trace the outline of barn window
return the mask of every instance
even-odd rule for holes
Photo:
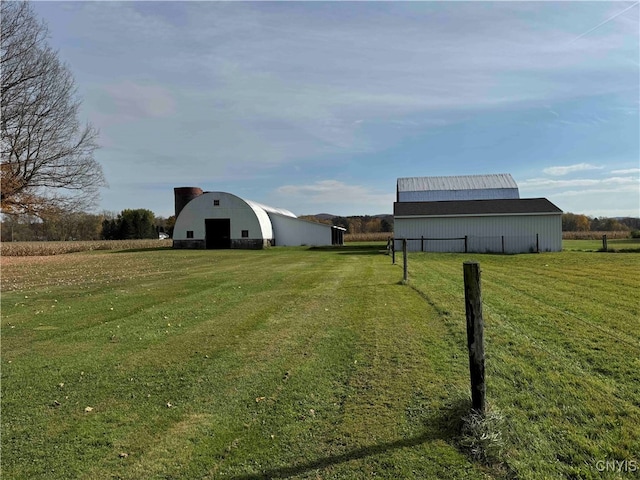
[[[189,240],[190,239],[194,238],[194,232],[192,231],[188,231],[186,232],[186,236]]]
[[[220,200],[218,199],[214,199],[214,206],[219,206],[220,204]]]
[[[241,233],[242,238],[248,238],[249,236],[249,231],[247,230],[242,230]]]

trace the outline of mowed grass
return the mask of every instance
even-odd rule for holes
[[[562,239],[563,250],[568,251],[600,251],[604,249],[602,239]],[[614,252],[640,252],[640,238],[615,238],[607,240],[607,250]]]
[[[458,327],[465,308],[460,301],[464,294],[460,279],[463,261],[476,260],[481,264],[485,330],[488,400],[505,417],[503,459],[519,478],[627,478],[640,472],[640,257],[636,254],[586,253],[566,252],[519,256],[409,254],[409,285],[424,296],[425,300],[437,310],[457,345],[465,341],[465,332]],[[617,467],[603,471],[605,461],[618,461]]]
[[[410,284],[400,285],[402,270],[374,245],[331,249],[275,248],[263,251],[196,251],[100,252],[2,260],[2,474],[4,478],[347,478],[607,478],[622,475],[598,472],[596,461],[610,459],[637,461],[640,448],[640,352],[638,255],[575,252],[511,256],[481,255],[486,323],[488,397],[491,407],[504,415],[504,451],[491,467],[474,462],[460,446],[459,420],[468,408],[468,370],[461,263],[473,255],[410,254]]]

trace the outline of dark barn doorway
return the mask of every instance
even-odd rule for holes
[[[205,219],[205,229],[206,249],[228,249],[231,247],[230,232],[230,219]]]

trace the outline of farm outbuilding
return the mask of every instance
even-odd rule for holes
[[[406,238],[408,251],[453,252],[487,252],[518,253],[544,251],[562,251],[562,210],[545,198],[519,198],[518,188],[509,174],[497,175],[461,177],[422,177],[415,179],[398,179],[397,198],[430,198],[439,200],[417,201],[400,200],[394,204],[394,235],[396,240]],[[405,197],[402,192],[412,194]]]
[[[313,246],[342,245],[344,229],[329,225],[311,222],[299,219],[290,211],[271,207],[247,200],[226,192],[206,192],[194,187],[174,188],[176,221],[173,234],[173,248],[209,249],[257,249],[269,246]]]

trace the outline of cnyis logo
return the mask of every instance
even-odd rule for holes
[[[627,473],[636,472],[639,470],[639,466],[638,461],[634,460],[628,460],[600,460],[595,463],[596,469],[600,472],[608,472]]]

